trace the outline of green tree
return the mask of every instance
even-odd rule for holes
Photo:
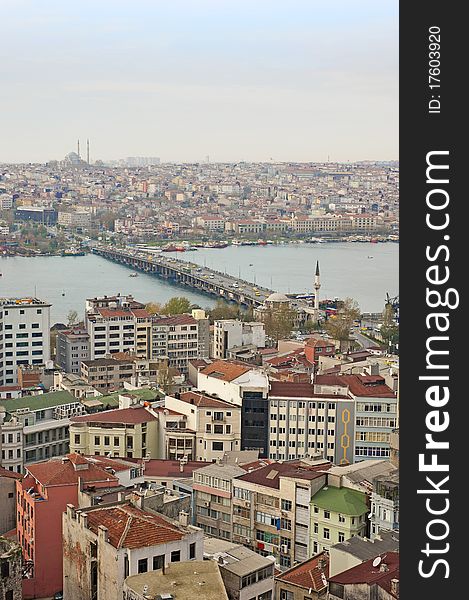
[[[157,384],[160,390],[166,394],[170,394],[174,386],[174,379],[177,374],[177,370],[169,366],[167,361],[161,361],[157,367]]]
[[[160,314],[162,310],[162,305],[159,303],[149,302],[145,307],[148,313],[152,314]]]
[[[295,312],[289,305],[282,303],[279,307],[269,307],[264,314],[263,322],[265,327],[266,335],[273,339],[277,345],[279,340],[291,337],[291,333],[294,327],[295,319]]]
[[[341,304],[336,314],[330,317],[325,326],[326,332],[335,340],[339,342],[339,348],[341,352],[345,349],[349,349],[352,344],[352,340],[350,338],[350,331],[353,325],[353,322],[360,317],[360,312],[358,304],[356,301],[350,298],[346,298]]]
[[[216,320],[234,319],[238,318],[239,313],[239,309],[234,305],[229,304],[222,299],[218,299],[214,307],[208,311],[209,317],[212,323]]]
[[[162,308],[160,313],[167,315],[176,315],[186,313],[191,310],[191,303],[187,298],[183,297],[174,297],[169,300],[166,303]]]

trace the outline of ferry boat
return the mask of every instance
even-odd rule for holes
[[[129,274],[129,277],[138,277],[138,273],[136,272],[132,272],[134,273]]]

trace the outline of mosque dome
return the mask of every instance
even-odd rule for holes
[[[271,303],[286,303],[290,302],[290,299],[285,295],[281,293],[275,292],[266,298],[266,302]]]

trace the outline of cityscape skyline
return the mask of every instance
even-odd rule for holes
[[[0,162],[43,162],[61,158],[72,150],[76,137],[93,139],[91,159],[113,160],[130,155],[160,156],[163,162],[202,162],[209,154],[211,162],[354,162],[364,160],[396,160],[398,156],[398,27],[397,2],[374,3],[363,1],[353,7],[342,1],[333,13],[316,2],[297,1],[287,6],[279,2],[198,3],[197,7],[184,0],[169,5],[141,0],[137,3],[113,2],[111,15],[106,2],[98,6],[87,1],[71,6],[48,0],[39,7],[27,0],[20,3],[0,2],[1,19],[5,25],[4,54],[1,70],[4,88],[10,92],[0,97],[0,108],[7,117],[2,126]],[[14,42],[22,31],[22,46]]]

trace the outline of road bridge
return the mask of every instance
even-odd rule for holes
[[[134,270],[150,274],[216,297],[237,303],[239,305],[254,308],[264,303],[265,299],[274,291],[269,289],[227,274],[173,257],[167,256],[162,253],[154,254],[149,254],[149,252],[135,249],[117,249],[107,246],[99,245],[92,248],[92,252],[112,261],[128,267]]]

